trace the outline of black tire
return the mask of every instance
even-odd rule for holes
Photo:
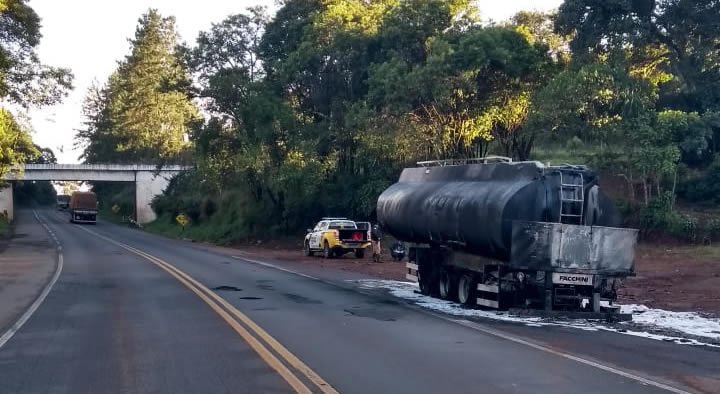
[[[327,241],[324,241],[323,253],[323,257],[326,259],[331,259],[333,256],[333,252],[329,245]]]
[[[423,270],[418,270],[417,274],[418,280],[418,284],[420,289],[420,293],[424,295],[430,296],[432,294],[431,283],[430,279],[425,277],[429,275],[425,274],[424,275],[421,271]]]
[[[417,253],[418,272],[417,273],[420,291],[423,295],[436,296],[439,285],[438,282],[438,275],[436,273],[429,254],[425,252],[421,253]]]
[[[471,274],[466,273],[461,275],[458,281],[457,287],[457,298],[460,303],[466,305],[476,305],[476,282],[474,278]]]
[[[308,257],[313,255],[313,253],[310,248],[309,246],[309,242],[306,241],[304,244],[303,251],[304,256]]]
[[[456,289],[455,279],[452,273],[444,269],[439,272],[438,278],[438,293],[441,298],[447,300],[454,300],[459,292]]]
[[[355,251],[354,253],[356,258],[360,259],[364,258],[365,252],[365,250],[363,249],[355,249]]]

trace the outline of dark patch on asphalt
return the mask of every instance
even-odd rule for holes
[[[253,311],[273,311],[277,310],[277,308],[271,307],[260,307],[258,308],[252,308]]]
[[[323,302],[319,300],[312,299],[302,296],[294,294],[288,293],[283,293],[284,296],[289,299],[297,303],[302,304],[322,304]]]
[[[354,307],[351,309],[344,309],[345,312],[352,316],[375,319],[375,320],[384,321],[388,322],[397,321],[398,314],[392,311],[385,310],[374,308],[366,308]]]
[[[257,286],[257,287],[264,290],[274,290],[274,287],[270,285],[262,284],[261,284]]]
[[[29,234],[23,233],[16,233],[14,234],[13,234],[12,238],[22,238],[27,236]]]
[[[223,286],[218,286],[213,288],[213,290],[218,291],[241,291],[243,290],[239,288],[234,286],[221,285]]]
[[[231,264],[229,261],[221,261],[218,263],[227,265]]]
[[[238,297],[238,299],[245,300],[260,300],[264,298],[259,297],[249,296],[245,296],[243,297]]]
[[[393,305],[391,306],[401,305],[401,303],[397,301],[388,299],[383,299],[381,300],[374,300],[369,302],[369,304],[378,305]]]
[[[121,251],[116,250],[112,251],[109,251],[101,254],[106,256],[113,255],[121,255],[124,253]]]

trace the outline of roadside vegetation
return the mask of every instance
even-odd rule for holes
[[[192,221],[183,234],[202,240],[226,242],[299,233],[325,214],[372,220],[377,196],[396,179],[402,169],[421,160],[474,157],[492,154],[545,162],[587,164],[598,170],[630,225],[642,229],[644,237],[702,244],[720,241],[720,97],[719,4],[710,0],[691,2],[675,0],[661,2],[566,0],[555,13],[520,12],[508,21],[484,22],[475,2],[464,0],[285,0],[272,18],[261,8],[252,8],[211,25],[191,44],[178,42],[173,19],[150,10],[140,18],[131,50],[107,82],[88,91],[85,109],[86,127],[79,135],[86,162],[191,163],[195,169],[175,179],[153,205],[161,217],[148,228],[177,235],[176,214],[185,213]]]
[[[51,105],[60,102],[72,87],[73,76],[69,70],[46,65],[41,62],[36,52],[41,38],[39,17],[25,0],[0,0],[0,187],[4,186],[3,176],[17,166],[46,155],[47,150],[42,150],[33,144],[30,134],[31,128],[25,113],[21,109]],[[14,113],[8,109],[8,104],[19,110]]]

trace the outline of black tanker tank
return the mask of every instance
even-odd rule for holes
[[[377,218],[384,231],[405,242],[444,245],[451,245],[457,249],[506,262],[511,258],[512,221],[551,222],[616,227],[619,223],[619,216],[612,202],[598,190],[596,173],[584,166],[548,166],[534,162],[501,162],[459,165],[429,164],[403,170],[399,180],[382,193],[377,202]]]

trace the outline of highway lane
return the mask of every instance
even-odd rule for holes
[[[108,224],[93,226],[71,225],[52,211],[42,212],[64,247],[66,268],[47,300],[23,329],[0,352],[1,392],[284,392],[296,390],[235,331],[211,306],[173,275],[174,267],[215,292],[237,311],[251,320],[250,325],[257,324],[268,337],[252,332],[305,386],[317,392],[322,388],[269,343],[276,340],[340,393],[478,393],[546,393],[668,392],[659,387],[639,382],[618,371],[611,372],[482,332],[420,312],[385,297],[362,294],[354,290],[233,259],[228,256],[195,248],[183,243]]]
[[[482,326],[501,333],[512,335],[527,341],[616,368],[694,391],[711,393],[720,392],[720,349],[716,348],[689,346],[603,331],[587,331],[564,327],[531,327],[520,324],[484,320]],[[178,254],[185,253],[188,249],[205,248],[197,245],[190,248],[187,242],[171,240],[129,228],[100,226],[96,230],[103,232],[106,228],[113,229],[108,233],[134,245],[142,245],[143,248],[169,260],[178,261],[185,270],[191,270],[193,274],[212,281],[214,278],[195,264],[185,264]],[[358,276],[346,272],[317,269],[317,266],[307,267],[297,264],[292,264],[288,268],[320,277],[328,283],[345,288],[354,286],[344,281]],[[203,254],[196,255],[197,260],[223,265],[239,265],[243,267],[248,263],[227,258],[225,254]],[[373,302],[385,305],[388,297],[380,290],[376,291],[360,289],[364,293],[380,293]],[[278,290],[262,285],[255,291],[265,295]],[[422,329],[410,327],[409,335],[422,335]],[[287,341],[292,341],[294,337],[292,333],[287,335]],[[280,261],[274,264],[284,265]],[[240,308],[244,302],[240,301]]]
[[[248,393],[268,392],[283,393],[292,392],[287,383],[265,363],[256,354],[236,333],[196,296],[176,280],[144,259],[77,229],[74,225],[53,220],[52,227],[63,245],[64,267],[59,279],[44,302],[28,322],[0,351],[0,393],[207,393],[243,392]]]

